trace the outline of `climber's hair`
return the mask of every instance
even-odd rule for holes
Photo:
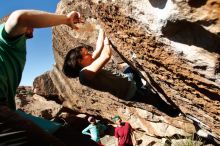
[[[79,76],[80,71],[82,68],[78,63],[78,59],[82,59],[82,57],[81,52],[82,48],[87,48],[89,50],[93,50],[93,48],[92,47],[88,45],[83,44],[70,50],[67,54],[65,58],[62,71],[67,77],[71,78],[75,78]]]

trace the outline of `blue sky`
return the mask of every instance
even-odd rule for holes
[[[28,40],[27,43],[27,59],[22,78],[20,85],[27,85],[32,86],[32,85],[34,78],[51,69],[55,61],[54,60],[53,52],[52,47],[52,32],[51,28],[44,28],[40,29],[35,29],[34,32],[34,38]],[[4,16],[9,14],[15,10],[20,9],[36,9],[51,12],[55,12],[57,5],[60,0],[0,0],[0,18],[4,17]]]

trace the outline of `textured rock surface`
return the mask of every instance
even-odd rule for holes
[[[63,105],[78,111],[89,114],[100,116],[109,119],[116,114],[121,115],[124,120],[128,120],[134,128],[139,129],[137,134],[142,140],[142,145],[146,145],[151,142],[145,140],[144,137],[149,136],[158,137],[173,136],[174,134],[187,135],[195,132],[199,133],[199,129],[202,129],[210,136],[220,140],[220,55],[219,57],[220,39],[219,35],[220,31],[220,2],[217,0],[157,0],[133,0],[121,1],[123,0],[102,1],[102,3],[95,1],[62,0],[57,7],[57,13],[61,14],[65,14],[73,10],[79,11],[86,20],[85,26],[78,26],[82,28],[79,32],[70,30],[67,26],[54,27],[53,32],[53,45],[56,64],[51,72],[49,73],[52,81],[59,94],[63,97]],[[157,92],[161,96],[156,96],[156,94],[146,95],[146,102],[128,102],[113,96],[107,92],[102,92],[80,85],[78,79],[67,79],[61,72],[64,56],[70,49],[76,46],[80,43],[84,43],[95,46],[98,30],[99,26],[103,27],[118,53],[122,55],[124,60],[137,69],[149,83],[153,91]],[[181,110],[182,114],[178,116],[177,109],[170,108],[170,105]],[[114,59],[108,65],[114,67]],[[132,55],[137,57],[132,60]]]
[[[39,116],[44,118],[47,119],[51,119],[56,116],[59,111],[61,110],[62,106],[53,101],[48,101],[43,97],[35,94],[32,96],[27,96],[17,97],[16,100],[16,104],[18,109],[20,109],[29,114],[31,114],[35,116]]]
[[[33,88],[34,86],[33,92],[39,94],[37,95],[42,95],[42,96],[50,98],[54,98],[59,97],[59,95],[58,91],[54,85],[53,82],[50,77],[48,72],[45,73],[39,77],[35,78],[34,82],[33,83]]]

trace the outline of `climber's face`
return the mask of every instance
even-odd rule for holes
[[[91,64],[94,60],[92,57],[92,53],[90,52],[89,51],[87,48],[82,48],[81,51],[82,58],[78,61],[81,66],[84,67],[85,67]]]

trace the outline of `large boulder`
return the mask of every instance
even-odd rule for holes
[[[86,20],[85,26],[80,25],[81,31],[73,31],[66,26],[62,25],[53,28],[53,47],[56,64],[50,73],[51,80],[61,96],[64,100],[63,105],[75,110],[85,113],[103,117],[110,120],[116,114],[120,115],[124,119],[130,122],[134,128],[139,129],[138,133],[139,137],[143,140],[142,145],[146,145],[151,142],[142,139],[148,135],[161,138],[176,135],[186,135],[196,133],[202,136],[210,138],[217,142],[220,140],[220,63],[219,49],[220,47],[220,3],[216,0],[131,0],[124,1],[122,0],[103,1],[93,0],[89,1],[83,0],[61,0],[57,8],[57,13],[62,14],[66,14],[73,10],[79,11]],[[61,70],[66,53],[72,48],[82,43],[90,45],[94,47],[96,42],[99,27],[104,28],[113,45],[113,49],[121,56],[122,60],[133,66],[148,83],[151,91],[158,94],[146,95],[146,102],[125,101],[108,93],[95,90],[80,84],[78,78],[72,79],[65,77]],[[111,60],[109,64],[110,68],[114,67],[115,61]]]
[[[42,96],[48,98],[59,98],[59,93],[57,89],[56,90],[56,86],[54,86],[54,84],[50,76],[50,72],[48,72],[50,71],[46,72],[40,76],[35,78],[33,84],[33,88],[34,86],[33,91],[34,93]]]

